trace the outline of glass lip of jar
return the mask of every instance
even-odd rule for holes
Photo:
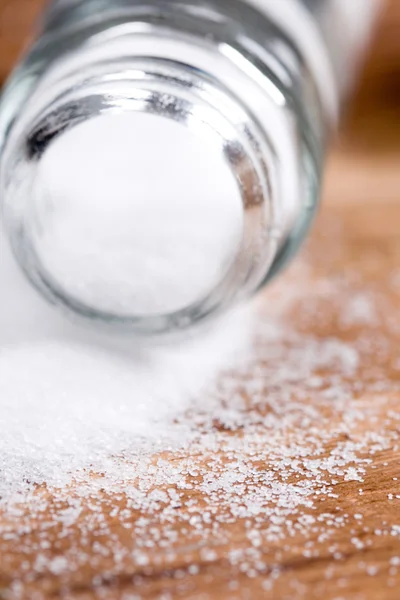
[[[6,226],[13,250],[22,268],[35,287],[52,303],[74,318],[91,321],[98,326],[111,326],[116,330],[141,335],[158,335],[191,327],[212,315],[220,313],[239,298],[248,297],[260,286],[276,256],[279,240],[275,211],[279,195],[273,184],[277,158],[274,154],[272,143],[253,117],[246,106],[210,74],[173,60],[154,57],[131,58],[101,61],[85,74],[79,83],[71,88],[71,72],[61,83],[61,93],[29,113],[29,108],[22,123],[15,122],[15,131],[11,130],[1,161],[1,182]],[[222,151],[240,190],[244,212],[243,236],[240,247],[229,271],[211,292],[191,305],[174,313],[146,316],[135,315],[123,316],[94,309],[71,296],[58,285],[44,269],[34,248],[26,220],[29,210],[29,196],[16,208],[3,183],[9,179],[5,174],[14,171],[21,160],[34,169],[48,147],[57,137],[78,124],[97,115],[128,110],[144,112],[179,121],[185,127],[198,128],[221,144]],[[129,84],[129,97],[115,94],[119,83]],[[71,111],[75,97],[78,101],[79,111]],[[93,98],[98,99],[94,104],[97,108],[93,111]],[[64,123],[62,115],[68,115]]]

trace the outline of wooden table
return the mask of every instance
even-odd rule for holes
[[[122,492],[114,495],[100,490],[90,499],[79,500],[79,486],[57,495],[39,489],[35,506],[0,515],[0,597],[4,600],[66,598],[85,600],[96,598],[131,600],[141,598],[167,600],[247,599],[284,600],[398,600],[400,593],[400,144],[398,125],[400,101],[400,4],[395,0],[380,33],[375,54],[349,118],[346,132],[333,155],[327,173],[324,207],[301,259],[265,294],[265,307],[278,302],[285,332],[275,340],[273,348],[259,350],[257,399],[249,394],[254,373],[245,374],[242,389],[247,396],[250,419],[240,424],[212,423],[212,440],[222,443],[217,456],[192,453],[154,457],[154,478],[162,467],[160,459],[178,467],[185,482],[174,510],[159,497],[146,514],[131,505]],[[241,473],[241,487],[207,495],[203,484],[208,472],[216,479]],[[242,456],[238,445],[250,435],[246,428],[264,432],[253,455],[244,444]],[[259,488],[266,495],[262,512],[249,517],[249,501]],[[27,12],[15,13],[2,1],[0,20],[20,19],[19,24],[30,21]],[[306,490],[304,506],[299,501],[299,489],[290,485]],[[174,486],[165,481],[157,486],[162,492]],[[165,535],[168,520],[167,545],[160,543],[157,537]],[[8,32],[2,43],[17,45]],[[284,491],[289,508],[278,506]],[[21,2],[31,13],[35,3]],[[284,485],[275,497],[270,490]],[[265,372],[260,389],[260,366]],[[242,501],[246,506],[242,517],[239,509]],[[320,454],[311,454],[314,442]],[[342,468],[338,467],[338,455],[343,457]],[[234,452],[226,449],[234,439]]]

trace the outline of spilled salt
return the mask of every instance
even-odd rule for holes
[[[366,558],[353,568],[379,578],[386,566],[380,563],[378,572],[368,549],[385,539],[396,543],[400,532],[387,492],[398,492],[395,480],[372,493],[381,457],[399,448],[398,382],[382,367],[391,355],[389,332],[376,326],[375,315],[384,318],[381,295],[357,290],[357,304],[352,272],[338,284],[325,279],[313,286],[308,269],[301,265],[272,291],[265,308],[237,314],[201,340],[188,342],[181,348],[136,349],[87,334],[58,318],[32,294],[14,272],[7,253],[1,248],[2,269],[10,284],[3,290],[2,301],[9,311],[0,313],[0,380],[3,386],[0,396],[1,426],[7,440],[1,448],[1,468],[6,474],[1,492],[0,555],[11,600],[28,597],[33,588],[36,598],[43,599],[50,581],[68,596],[85,580],[94,597],[107,597],[111,585],[123,590],[123,599],[148,597],[148,577],[169,573],[165,595],[189,597],[202,589],[205,569],[208,583],[216,581],[222,594],[244,597],[248,580],[260,597],[277,598],[281,581],[295,589],[299,599],[310,595],[301,573],[291,565],[320,559],[327,565],[320,575],[339,590],[351,581],[345,577],[342,563],[361,551]],[[331,337],[333,317],[340,325],[343,336]],[[368,511],[371,492],[383,511]],[[397,551],[393,548],[386,567],[395,570]],[[295,307],[297,332],[289,317]],[[143,400],[134,403],[132,391]]]
[[[219,372],[248,350],[251,336],[251,314],[244,308],[221,321],[216,328],[198,333],[194,339],[150,346],[136,344],[131,340],[102,338],[65,322],[51,311],[28,287],[14,266],[3,237],[0,241],[0,277],[3,286],[0,302],[0,494],[3,500],[29,486],[44,483],[57,487],[67,484],[74,470],[90,468],[102,473],[110,457],[130,448],[136,450],[143,444],[154,449],[163,440],[164,445],[181,443],[179,428],[171,429],[174,419],[201,399],[201,391],[213,382]]]

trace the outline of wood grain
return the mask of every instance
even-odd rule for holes
[[[400,71],[400,2],[393,0],[382,25],[359,94],[349,114],[347,128],[327,170],[324,205],[310,241],[298,264],[264,296],[267,306],[270,297],[290,289],[297,277],[303,283],[307,292],[298,296],[285,315],[286,324],[302,338],[323,345],[332,339],[357,349],[360,363],[345,383],[361,412],[365,414],[350,431],[355,441],[369,431],[383,436],[388,443],[370,455],[361,482],[335,476],[334,497],[314,493],[312,516],[322,519],[326,531],[326,513],[334,516],[328,540],[318,538],[321,529],[299,529],[282,541],[266,537],[261,546],[262,564],[252,570],[230,560],[234,549],[242,559],[254,550],[248,534],[257,520],[221,517],[226,508],[215,504],[207,543],[186,520],[188,507],[198,506],[195,515],[204,511],[209,501],[196,486],[184,490],[171,525],[177,533],[167,550],[157,546],[149,552],[150,560],[143,565],[135,553],[141,545],[127,525],[115,516],[115,509],[127,509],[127,498],[121,493],[114,496],[104,492],[81,501],[83,508],[70,527],[62,524],[59,517],[65,509],[73,509],[79,486],[60,497],[38,489],[37,497],[43,499],[44,513],[22,506],[20,514],[0,514],[0,598],[6,600],[59,598],[85,600],[96,598],[131,600],[140,598],[166,600],[264,599],[269,600],[398,600],[400,593],[400,498],[400,394],[400,142],[398,130]],[[3,75],[9,68],[8,58],[15,55],[40,2],[15,0],[0,3],[0,70]],[[349,320],[348,308],[355,297],[368,298],[376,316]],[[145,514],[130,511],[131,528],[142,516],[148,519],[142,535],[160,527],[160,509]],[[342,376],[332,368],[330,372],[318,373],[332,390]],[[330,413],[320,427],[333,428],[344,415],[324,407]],[[304,408],[319,408],[319,392],[303,396]],[[221,440],[227,435],[240,439],[244,432],[216,427]],[[277,362],[279,368],[296,341],[286,340],[287,347]],[[203,456],[191,455],[202,473],[207,472]],[[56,569],[54,559],[66,556],[70,564]],[[271,522],[256,522],[260,532],[270,531]],[[166,462],[183,461],[189,457],[164,455]],[[263,469],[269,470],[268,444],[266,440]],[[121,555],[99,551],[112,547],[121,547]],[[330,437],[324,455],[332,451],[334,440]],[[221,451],[221,461],[227,463],[229,457]],[[266,386],[265,399],[274,392]]]

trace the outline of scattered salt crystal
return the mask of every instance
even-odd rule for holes
[[[365,547],[364,544],[359,538],[353,537],[352,539],[351,537],[351,542],[358,550],[362,550]]]
[[[49,570],[55,575],[59,575],[66,571],[68,566],[68,562],[66,558],[61,556],[60,556],[53,559],[52,559],[48,566]]]
[[[394,537],[396,537],[400,536],[400,525],[393,525],[391,529],[391,535]]]
[[[375,304],[370,295],[364,293],[364,294],[359,293],[349,300],[341,314],[341,323],[346,326],[374,325],[378,322],[378,317]]]
[[[201,552],[201,559],[206,562],[211,562],[217,559],[218,555],[217,554],[214,550],[205,548]]]
[[[342,553],[338,552],[335,552],[333,555],[334,560],[339,561],[343,559],[344,558]]]
[[[200,569],[199,568],[197,565],[190,565],[188,568],[188,573],[191,575],[196,575],[198,574]]]

